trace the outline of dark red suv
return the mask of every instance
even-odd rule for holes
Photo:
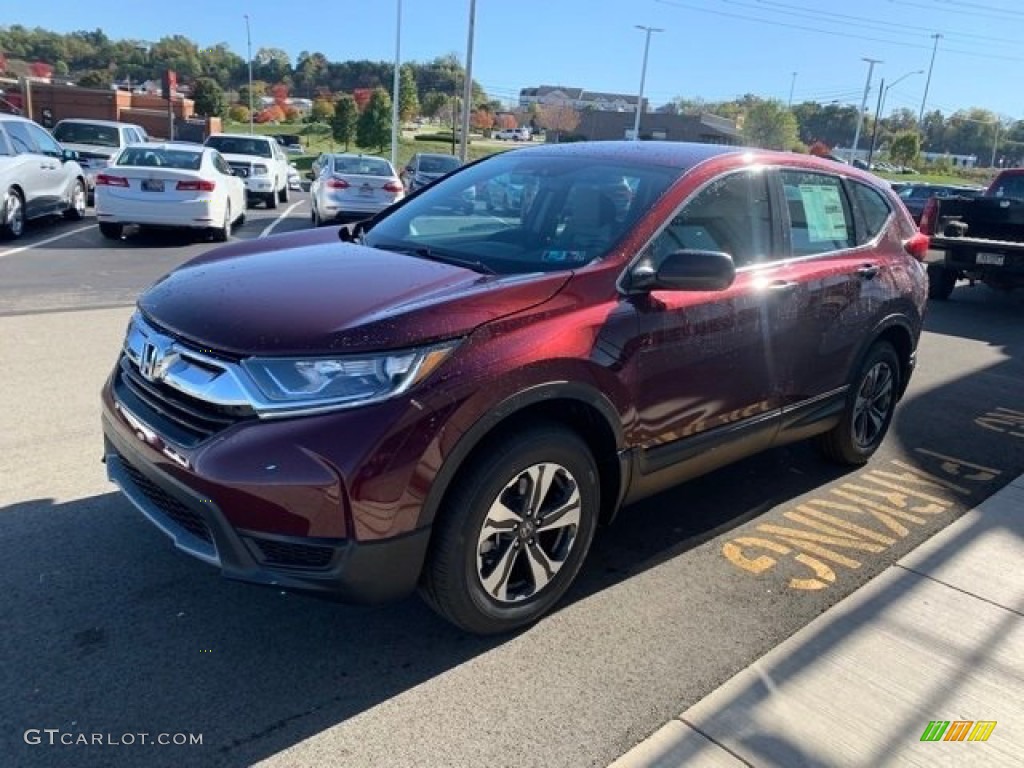
[[[913,369],[927,291],[921,260],[928,246],[893,193],[868,174],[806,156],[707,145],[609,142],[538,147],[507,152],[461,169],[364,223],[232,244],[212,251],[163,278],[141,297],[115,369],[102,394],[106,468],[129,499],[182,549],[240,580],[367,601],[401,597],[417,587],[439,613],[471,632],[499,632],[536,620],[559,600],[581,567],[595,531],[625,504],[769,447],[816,436],[829,457],[848,464],[864,463],[880,445]],[[481,199],[468,209],[469,192],[512,175],[523,183],[516,207],[491,214]],[[626,206],[610,192],[629,187]]]

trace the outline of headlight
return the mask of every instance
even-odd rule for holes
[[[254,358],[242,361],[242,365],[265,398],[278,409],[290,410],[329,406],[358,405],[379,401],[398,395],[426,377],[448,357],[456,345],[448,344],[415,350],[359,357],[319,358]]]
[[[267,165],[257,164],[253,166],[253,175],[258,176],[263,176],[268,175],[269,170]]]

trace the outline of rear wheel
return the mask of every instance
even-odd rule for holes
[[[880,341],[871,347],[851,385],[844,411],[838,425],[819,438],[819,446],[828,458],[838,463],[857,466],[866,463],[882,443],[892,420],[900,387],[900,368],[899,359],[892,345],[884,341]]]
[[[112,223],[105,223],[101,222],[99,225],[99,229],[102,235],[106,238],[114,240],[120,240],[123,234],[123,225]]]
[[[535,621],[553,607],[571,585],[587,553],[594,534],[600,502],[597,466],[587,445],[578,435],[558,425],[540,425],[505,437],[479,453],[456,482],[441,511],[421,586],[422,596],[440,615],[469,632],[488,634],[509,631]]]
[[[927,270],[929,287],[928,294],[929,298],[939,301],[943,301],[949,299],[955,287],[957,279],[957,273],[939,264],[933,264],[928,266]]]
[[[24,202],[19,191],[12,186],[5,193],[0,210],[0,236],[11,239],[17,239],[23,234],[25,222]]]
[[[68,219],[73,220],[82,220],[85,216],[87,200],[87,195],[84,183],[80,180],[76,180],[70,194],[69,203],[69,208],[64,212],[64,216]]]
[[[213,238],[215,242],[227,242],[230,238],[232,231],[233,218],[231,209],[230,200],[226,204],[224,220],[222,227],[214,229]]]

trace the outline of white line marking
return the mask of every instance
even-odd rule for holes
[[[0,258],[13,255],[66,238],[70,236],[96,227],[95,223],[64,232],[58,235],[39,241],[4,251],[0,251]]]
[[[262,230],[257,239],[266,237],[272,232],[275,227],[291,214],[293,210],[304,203],[305,201],[300,200],[289,207],[272,222]]]

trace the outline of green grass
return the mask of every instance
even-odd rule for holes
[[[946,174],[931,173],[909,174],[900,174],[880,173],[876,172],[877,175],[889,181],[898,182],[931,183],[945,185],[968,186],[987,186],[988,182],[983,179],[965,178],[961,176]]]
[[[338,152],[345,151],[344,145],[339,144],[328,134],[320,134],[309,132],[309,124],[283,124],[276,125],[254,125],[254,134],[264,135],[281,134],[297,134],[301,136],[307,154],[289,156],[290,161],[295,163],[297,169],[304,172],[308,170],[316,156],[323,152]],[[405,165],[416,152],[452,154],[451,142],[416,140],[403,138],[399,144],[398,158],[399,168]],[[482,146],[470,143],[467,149],[467,161],[475,160],[485,156],[508,150],[506,147]],[[390,144],[381,151],[377,148],[361,148],[352,143],[347,151],[376,155],[390,159]],[[224,120],[223,125],[224,132],[239,133],[249,133],[249,123],[237,123]]]

